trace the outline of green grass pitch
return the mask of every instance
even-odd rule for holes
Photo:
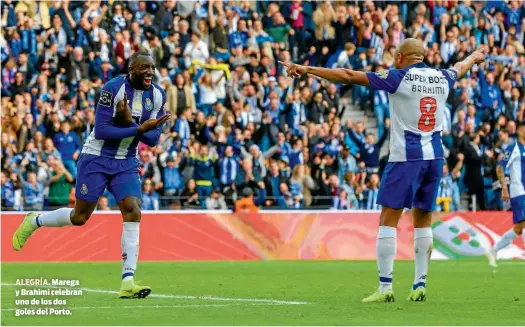
[[[136,279],[153,288],[152,294],[147,299],[122,300],[114,293],[120,285],[120,263],[76,263],[2,264],[1,325],[523,325],[525,321],[525,262],[502,262],[496,272],[488,266],[485,260],[432,261],[428,279],[427,302],[417,303],[405,301],[413,278],[413,262],[396,262],[394,276],[395,303],[362,304],[361,299],[374,291],[377,285],[376,263],[371,261],[293,262],[272,261],[250,262],[140,262]],[[10,285],[18,278],[37,278],[80,279],[81,287],[87,289],[81,297],[64,297],[73,316],[15,316],[15,290],[23,287]]]

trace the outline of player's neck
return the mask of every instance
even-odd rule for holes
[[[413,59],[409,61],[407,61],[407,64],[402,69],[418,64],[423,63],[423,60],[419,59]]]
[[[518,137],[518,141],[521,145],[525,145],[525,137],[522,138]]]

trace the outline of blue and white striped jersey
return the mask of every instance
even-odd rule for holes
[[[457,73],[454,69],[440,70],[428,67],[423,63],[418,63],[403,69],[394,69],[377,72],[369,72],[367,75],[370,85],[373,89],[387,91],[391,116],[390,141],[390,162],[403,162],[407,161],[443,159],[444,153],[441,138],[441,132],[443,128],[443,114],[447,98],[457,79]]]
[[[514,198],[525,194],[525,146],[517,142],[513,146],[509,146],[505,152],[504,158],[498,163],[505,168],[509,168],[510,182],[510,197]]]
[[[165,113],[164,107],[166,102],[166,96],[164,91],[156,84],[152,84],[150,88],[146,90],[138,90],[133,88],[130,83],[129,77],[124,74],[111,80],[105,84],[101,92],[99,101],[96,108],[95,127],[88,137],[86,142],[83,147],[82,153],[111,158],[120,159],[132,158],[137,156],[137,148],[139,141],[151,146],[155,146],[158,142],[161,131],[161,127],[143,134],[139,135],[137,131],[139,125],[148,120],[161,118]],[[131,109],[134,122],[133,126],[124,128],[113,126],[112,121],[116,114],[117,104],[124,99],[124,94],[126,94],[128,99],[128,105]]]

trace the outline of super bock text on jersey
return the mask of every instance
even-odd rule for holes
[[[164,91],[157,85],[153,84],[146,90],[135,90],[130,83],[128,76],[122,75],[111,80],[103,87],[96,109],[95,126],[85,143],[78,164],[78,177],[76,185],[76,197],[89,202],[96,202],[103,193],[106,187],[114,196],[117,202],[128,196],[141,197],[141,186],[138,171],[139,162],[137,158],[138,144],[142,142],[150,146],[155,146],[158,142],[161,132],[160,127],[143,134],[138,134],[138,126],[148,120],[161,118],[165,113],[164,109],[166,98]],[[115,127],[112,123],[117,111],[117,104],[124,99],[126,93],[134,122],[131,127]]]
[[[443,126],[443,113],[447,98],[457,79],[457,73],[454,69],[442,70],[431,68],[422,63],[418,63],[403,69],[394,69],[367,74],[370,85],[373,89],[387,91],[389,96],[389,104],[391,116],[390,141],[390,151],[389,162],[385,170],[381,184],[377,203],[392,208],[410,208],[414,206],[424,210],[430,211],[434,210],[437,194],[442,173],[444,153],[441,137],[441,133]]]

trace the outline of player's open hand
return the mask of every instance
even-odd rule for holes
[[[481,46],[473,52],[471,56],[474,58],[474,62],[479,65],[485,61],[485,53],[484,48],[485,47]]]
[[[142,124],[138,127],[138,131],[141,135],[145,133],[163,125],[169,120],[170,120],[171,116],[170,114],[167,114],[157,119],[152,119],[148,120]]]
[[[280,61],[278,61],[278,63],[287,67],[287,72],[288,76],[293,77],[299,77],[305,74],[307,69],[308,68],[304,66],[291,63],[287,63]]]

